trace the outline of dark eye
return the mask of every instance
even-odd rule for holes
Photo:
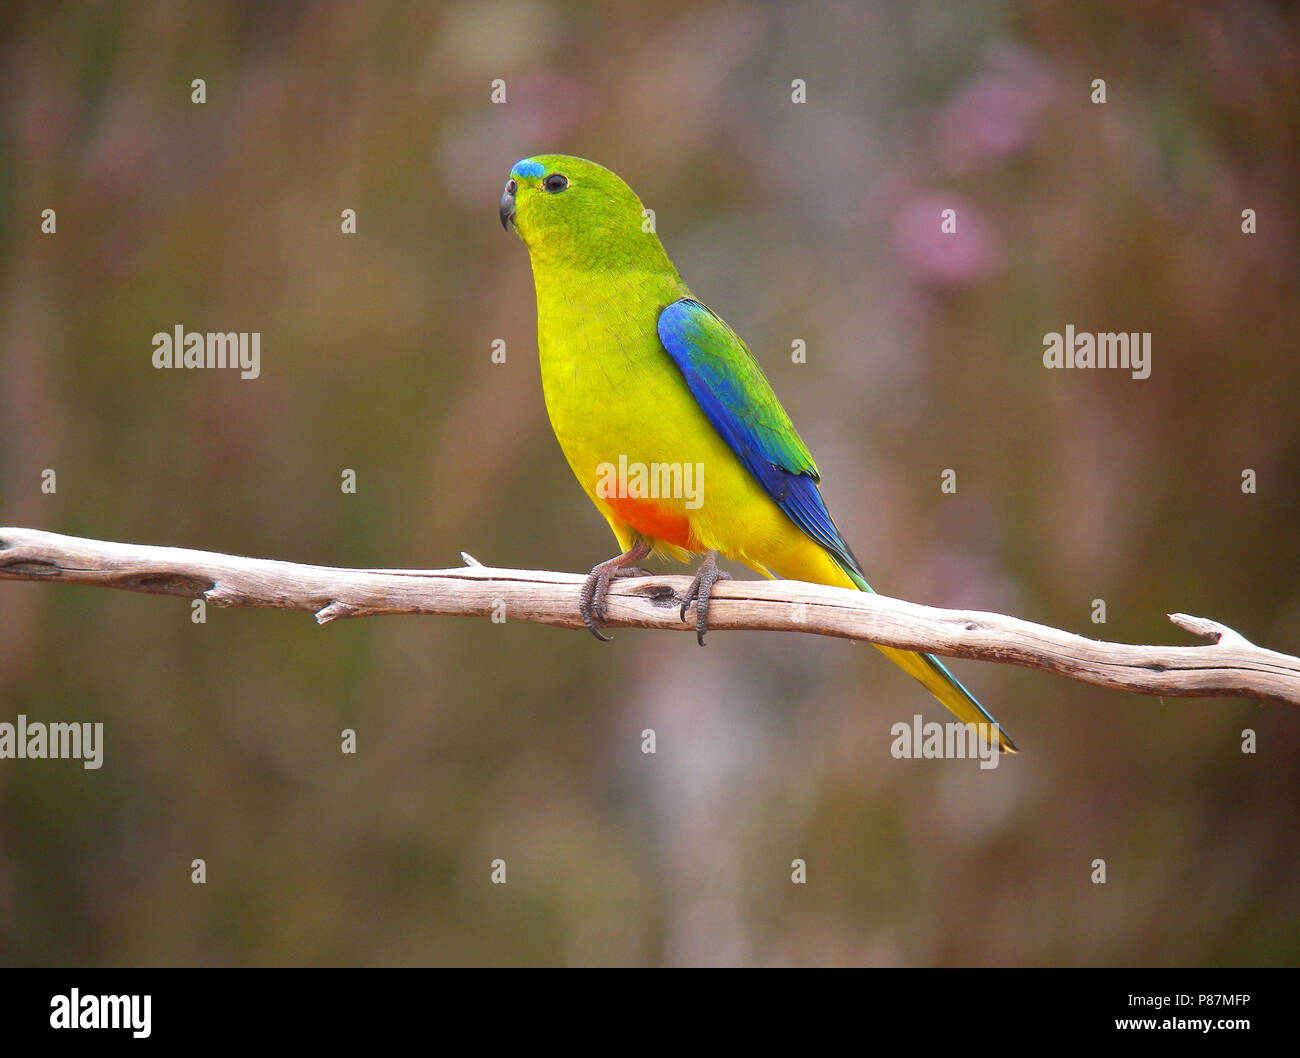
[[[506,186],[506,193],[512,195],[517,194],[518,186],[514,179],[510,179]]]
[[[558,173],[554,173],[547,176],[543,182],[543,186],[546,191],[550,193],[559,193],[566,189],[568,185],[567,177]]]

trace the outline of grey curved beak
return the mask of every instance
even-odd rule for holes
[[[503,193],[500,202],[500,217],[503,229],[508,231],[511,223],[515,215],[515,195],[507,191]]]

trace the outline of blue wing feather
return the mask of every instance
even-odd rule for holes
[[[662,345],[680,370],[706,417],[773,501],[803,532],[827,549],[832,558],[863,591],[871,591],[858,563],[830,517],[819,490],[817,468],[752,355],[730,328],[706,306],[690,298],[669,304],[660,314],[657,329]],[[934,655],[887,650],[897,663],[904,656],[915,656],[990,723],[993,717]],[[959,709],[932,689],[938,698],[961,717]],[[1014,744],[1004,736],[1005,747],[1014,749]]]
[[[823,546],[845,570],[863,578],[859,565],[832,520],[819,491],[817,468],[748,348],[721,319],[699,301],[684,298],[665,307],[656,326],[663,347],[681,371],[690,390],[710,422],[771,499],[802,531]]]

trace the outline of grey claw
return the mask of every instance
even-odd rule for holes
[[[602,634],[598,625],[606,616],[605,602],[611,581],[616,578],[641,575],[650,575],[647,571],[620,564],[644,557],[649,553],[649,546],[638,543],[631,551],[593,567],[584,583],[580,593],[579,609],[584,625],[599,641],[608,642],[613,638]]]
[[[718,568],[716,564],[716,553],[709,552],[684,596],[681,604],[679,618],[685,624],[687,611],[692,601],[696,603],[696,623],[697,641],[700,646],[705,646],[705,635],[708,630],[708,614],[713,586],[720,580],[732,579],[730,574]]]

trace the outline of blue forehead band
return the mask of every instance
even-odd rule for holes
[[[529,159],[524,159],[515,164],[510,175],[521,178],[530,178],[539,177],[543,175],[545,171],[544,167],[538,163]]]

